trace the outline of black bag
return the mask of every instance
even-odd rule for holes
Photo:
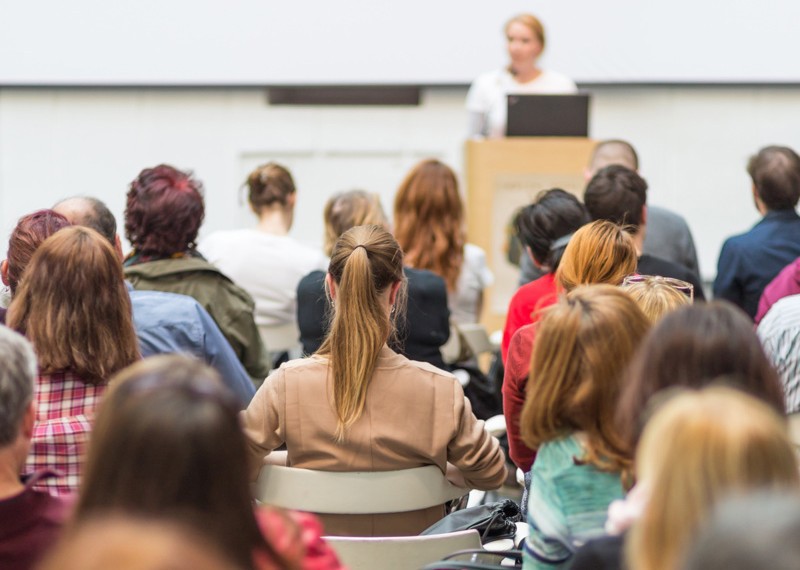
[[[522,568],[522,551],[516,550],[494,552],[485,550],[463,550],[448,555],[441,561],[426,565],[422,570],[507,570],[511,568]],[[492,559],[496,560],[493,564]]]
[[[522,518],[519,506],[513,501],[508,498],[500,502],[485,505],[481,505],[457,511],[448,515],[422,532],[421,535],[434,535],[472,529],[478,530],[483,544],[497,540],[508,538],[513,539],[516,533],[516,522],[520,522]]]

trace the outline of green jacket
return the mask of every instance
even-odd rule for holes
[[[259,382],[268,375],[271,364],[254,319],[254,302],[248,293],[236,285],[216,267],[201,258],[178,258],[150,261],[124,267],[124,274],[136,290],[154,290],[188,295],[196,299],[208,312],[215,321],[249,375]]]

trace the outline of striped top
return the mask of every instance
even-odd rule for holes
[[[800,411],[800,295],[792,295],[781,299],[774,303],[758,326],[757,333],[768,356],[777,370],[783,382],[787,415]]]

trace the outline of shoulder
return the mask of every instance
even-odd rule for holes
[[[409,291],[413,290],[422,289],[429,291],[433,291],[440,290],[446,292],[446,285],[442,277],[428,270],[409,268],[407,266],[404,270],[407,280]]]
[[[653,205],[652,207],[648,205],[647,209],[648,219],[648,230],[651,229],[654,222],[659,225],[666,226],[672,229],[678,229],[688,231],[688,225],[684,217],[677,213],[662,207]]]

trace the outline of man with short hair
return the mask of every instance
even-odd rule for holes
[[[643,252],[643,244],[646,237],[648,225],[648,210],[646,206],[647,192],[647,182],[634,171],[620,165],[610,165],[597,172],[587,185],[584,196],[585,205],[593,221],[606,220],[629,227],[638,255],[637,273],[644,275],[654,275],[682,280],[694,285],[694,299],[705,300],[704,293],[698,276],[684,267],[670,261]]]
[[[0,434],[0,568],[7,570],[27,570],[33,568],[41,556],[54,542],[68,515],[68,503],[63,499],[32,489],[33,484],[52,473],[45,471],[36,472],[21,481],[20,475],[28,457],[36,413],[33,397],[37,365],[32,347],[25,338],[5,327],[0,325]]]
[[[683,266],[699,277],[700,273],[694,241],[687,223],[683,217],[662,207],[647,205],[648,229],[642,245],[642,252]],[[629,142],[619,139],[608,139],[600,142],[595,146],[588,165],[584,172],[586,184],[601,169],[611,165],[621,165],[638,173],[639,161],[637,152]],[[523,255],[520,261],[521,272],[520,285],[527,283],[543,275],[536,268],[529,256]]]
[[[752,181],[752,192],[754,203],[762,218],[752,229],[745,233],[728,238],[724,243],[718,259],[718,270],[713,289],[715,297],[728,300],[740,307],[753,319],[756,315],[759,299],[765,288],[783,268],[800,256],[800,217],[795,210],[800,196],[800,157],[791,148],[779,146],[769,146],[762,149],[750,159],[747,169]]]
[[[143,356],[180,352],[197,357],[218,371],[227,387],[231,389],[245,407],[256,391],[252,381],[216,324],[204,308],[191,296],[155,291],[136,291],[128,284],[135,329]],[[121,263],[123,258],[120,238],[116,232],[116,222],[114,216],[103,202],[93,197],[79,196],[61,200],[52,208],[74,224],[91,228],[99,232],[115,247]]]
[[[687,223],[683,217],[667,209],[652,205],[647,205],[647,231],[642,248],[644,253],[682,265],[698,276],[700,275],[694,241]],[[639,169],[639,159],[634,147],[626,141],[619,139],[611,139],[597,143],[585,173],[585,178],[587,182],[601,169],[611,165],[622,165],[638,173]]]

